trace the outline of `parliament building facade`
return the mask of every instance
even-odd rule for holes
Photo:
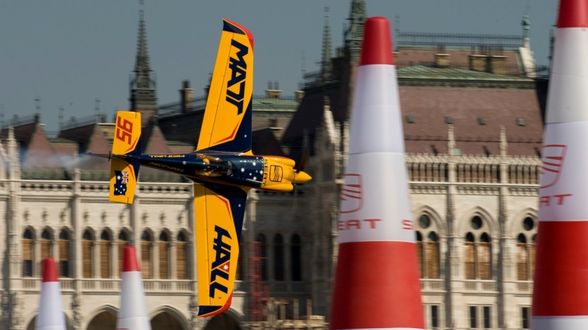
[[[253,97],[254,152],[258,154],[283,154],[295,158],[314,179],[289,193],[251,191],[248,201],[237,285],[231,310],[213,319],[196,319],[197,296],[194,267],[193,185],[185,179],[149,169],[142,170],[134,205],[108,203],[108,161],[88,158],[87,153],[109,153],[114,126],[105,116],[63,122],[57,136],[47,136],[39,115],[12,120],[0,130],[0,206],[1,262],[0,329],[33,329],[38,306],[42,257],[52,256],[57,260],[68,329],[115,330],[120,288],[121,247],[129,242],[136,246],[144,282],[146,302],[153,329],[326,329],[337,253],[338,203],[347,152],[351,98],[366,13],[364,0],[352,0],[342,46],[333,51],[329,24],[325,18],[320,70],[305,75],[304,87],[289,97],[283,95],[276,83],[270,83],[265,95]],[[523,18],[523,34],[517,37],[412,33],[395,32],[395,60],[397,66],[411,200],[420,263],[422,295],[427,329],[529,329],[538,203],[538,191],[546,84],[538,75],[528,37],[529,21]],[[159,106],[149,61],[144,20],[141,15],[135,69],[131,85],[130,110],[143,112],[143,151],[153,153],[181,153],[194,151],[206,95],[198,96],[186,81],[180,90],[181,101]]]

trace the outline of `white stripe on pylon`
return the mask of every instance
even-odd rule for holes
[[[532,318],[532,330],[550,330],[554,329],[577,330],[586,330],[586,326],[588,323],[588,316],[575,316],[553,317],[555,316],[537,317],[537,316]]]
[[[350,133],[349,150],[349,155],[371,152],[395,152],[404,154],[404,143],[395,66],[387,64],[373,64],[358,66],[356,84],[353,99]]]
[[[35,325],[35,330],[65,330],[65,319],[59,282],[43,282],[41,285],[41,290],[39,306],[39,310]]]
[[[140,272],[131,271],[133,272],[122,272],[121,277],[121,296],[120,307],[117,322],[117,329],[136,330],[147,330],[151,329],[148,315],[146,310],[143,286]]]
[[[588,29],[584,28],[561,28],[556,31],[552,69],[550,76],[549,90],[547,101],[547,116],[546,123],[557,123],[579,121],[588,121],[588,98],[586,94],[588,87]]]

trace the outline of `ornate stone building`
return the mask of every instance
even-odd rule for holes
[[[313,175],[313,181],[288,194],[252,191],[248,201],[238,285],[230,312],[210,320],[196,320],[191,312],[197,307],[193,266],[192,184],[179,177],[144,168],[134,206],[107,203],[107,161],[86,157],[86,152],[109,153],[114,126],[103,116],[63,123],[57,137],[48,137],[38,116],[14,121],[0,131],[0,212],[5,220],[0,224],[2,273],[0,329],[33,329],[39,291],[40,260],[50,254],[58,260],[66,318],[71,329],[114,329],[119,299],[120,246],[127,242],[135,243],[142,266],[147,304],[154,329],[318,328],[326,328],[336,252],[338,202],[347,150],[348,123],[355,68],[359,55],[366,7],[363,0],[353,0],[342,46],[333,52],[329,25],[326,19],[320,71],[306,75],[305,87],[293,97],[283,97],[276,83],[270,83],[264,96],[254,96],[254,152],[261,154],[289,154]],[[426,323],[428,329],[528,329],[537,215],[537,186],[540,164],[544,84],[534,78],[535,66],[528,38],[528,20],[524,19],[522,37],[396,33],[395,45],[413,213],[419,251]],[[180,102],[158,106],[147,47],[145,24],[141,13],[134,77],[130,87],[130,109],[144,113],[143,150],[156,154],[193,151],[207,95],[197,96],[186,81],[180,90]]]
[[[90,156],[86,153],[108,154],[113,137],[114,125],[103,115],[71,120],[60,125],[60,130],[55,137],[47,136],[39,114],[29,117],[16,118],[0,130],[0,212],[4,217],[0,230],[5,238],[2,248],[2,277],[0,329],[34,329],[40,290],[41,259],[51,255],[58,261],[62,294],[68,328],[93,330],[114,329],[119,304],[121,257],[122,246],[129,242],[136,245],[143,276],[147,307],[153,329],[224,329],[239,328],[239,323],[246,320],[247,274],[255,272],[248,267],[247,252],[241,259],[242,264],[231,310],[220,316],[208,320],[194,318],[197,296],[194,270],[193,239],[193,185],[181,177],[146,168],[141,171],[139,188],[132,206],[108,203],[108,161]],[[155,86],[148,54],[145,23],[141,12],[138,37],[136,62],[130,87],[130,109],[144,113],[142,149],[150,153],[181,153],[194,151],[206,96],[196,97],[188,82],[184,82],[180,92],[181,102],[157,107]],[[254,96],[254,131],[255,150],[259,153],[282,154],[279,136],[300,102],[294,97],[284,97],[273,82],[264,96]],[[275,205],[267,217],[277,214],[294,214],[291,204],[279,205],[293,200],[289,196],[263,197],[263,203]],[[276,297],[288,295],[292,292],[303,301],[301,309],[306,310],[303,285],[276,285]],[[270,300],[275,324],[283,323],[287,313],[281,300]],[[251,192],[246,218],[249,229],[254,227],[258,196]],[[302,242],[294,244],[298,260],[302,259]],[[283,248],[284,254],[290,245],[288,236]],[[298,322],[322,324],[319,319]],[[243,251],[253,239],[243,241]],[[296,281],[302,278],[300,267]],[[262,295],[263,302],[268,301],[268,295]]]
[[[420,260],[423,296],[427,327],[433,329],[520,329],[529,327],[535,235],[537,226],[537,200],[545,94],[544,82],[535,79],[536,69],[528,37],[529,21],[524,17],[522,37],[430,33],[396,33],[395,61],[398,74],[412,206]],[[331,57],[329,28],[325,28],[325,38],[321,71],[309,76],[305,89],[305,96],[284,135],[283,142],[298,159],[309,158],[307,169],[315,179],[304,191],[308,198],[307,227],[312,229],[310,276],[312,280],[310,294],[318,314],[328,314],[331,281],[336,248],[337,198],[346,157],[351,88],[354,80],[354,68],[359,52],[358,46],[365,16],[365,2],[353,1],[343,46]]]

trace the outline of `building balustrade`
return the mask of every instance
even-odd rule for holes
[[[516,287],[519,292],[531,292],[533,287],[533,281],[516,281]]]
[[[442,279],[425,279],[421,278],[421,289],[424,291],[430,291],[428,292],[435,291],[444,291],[444,280]]]
[[[64,278],[60,279],[60,284],[62,291],[69,291],[74,290],[74,280],[70,278]]]
[[[187,293],[192,292],[191,280],[179,280],[157,279],[147,279],[143,281],[145,292],[154,293],[160,292],[175,293]],[[88,293],[91,292],[120,292],[120,279],[108,279],[98,278],[90,279],[86,278],[79,280],[81,286],[81,290]],[[41,287],[41,279],[37,277],[22,278],[22,286],[25,291],[29,291],[38,292]],[[62,291],[71,291],[75,289],[74,284],[75,279],[67,278],[62,278],[59,280]]]
[[[183,293],[192,291],[191,280],[153,280],[143,280],[144,286],[146,292],[179,292]]]
[[[496,289],[496,281],[494,280],[464,280],[464,289],[467,291],[495,291]]]

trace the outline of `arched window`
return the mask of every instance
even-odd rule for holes
[[[523,280],[525,281],[530,279],[528,270],[529,255],[527,247],[527,240],[524,234],[519,234],[517,237],[517,280]]]
[[[268,268],[267,247],[266,236],[263,234],[258,234],[256,241],[257,256],[259,257],[259,266],[260,276],[262,281],[268,281]]]
[[[425,266],[425,261],[424,250],[423,239],[422,235],[420,231],[416,231],[416,237],[417,253],[419,260],[419,269],[421,276],[419,277],[424,278],[425,278],[425,272],[424,274]]]
[[[419,260],[419,266],[421,278],[436,279],[440,278],[441,273],[440,270],[440,239],[435,225],[427,213],[420,216],[416,225],[417,229],[416,234],[417,252]]]
[[[170,269],[169,271],[170,264],[169,259],[170,261],[170,236],[166,231],[162,231],[159,237],[159,278],[164,279],[170,279]]]
[[[125,245],[129,243],[130,239],[130,235],[129,231],[125,228],[126,229],[123,229],[119,232],[117,244],[118,248],[118,257],[119,277],[121,273],[122,275],[123,265],[123,252]]]
[[[284,281],[284,244],[282,235],[276,234],[274,237],[273,246],[274,244],[274,253],[273,257],[274,265],[274,279],[278,281]]]
[[[99,248],[100,256],[100,274],[101,278],[112,278],[112,249],[113,239],[110,231],[104,229],[100,236]]]
[[[531,281],[534,270],[535,256],[535,248],[536,226],[535,221],[532,217],[527,217],[522,220],[520,232],[517,237],[516,249],[517,253],[517,280],[526,281]]]
[[[34,234],[32,228],[28,228],[23,232],[22,241],[23,260],[22,269],[22,277],[33,277],[34,253]]]
[[[470,232],[467,233],[465,237],[465,256],[465,279],[476,279],[489,280],[493,278],[492,269],[492,241],[491,237],[486,231],[488,226],[486,226],[482,218],[476,215],[470,220]]]
[[[60,231],[58,244],[59,252],[59,273],[60,277],[71,277],[70,261],[71,241],[71,235],[67,229],[63,229]]]
[[[153,277],[152,266],[152,261],[151,263],[152,258],[153,236],[149,230],[144,230],[141,236],[141,263],[142,275],[144,279],[149,279]]]
[[[82,235],[82,277],[89,278],[93,277],[94,269],[93,271],[94,259],[94,255],[93,251],[94,245],[94,237],[92,232],[90,229],[86,229]]]
[[[425,273],[427,278],[434,278],[432,279],[440,278],[440,245],[439,238],[436,232],[432,231],[427,235],[427,240],[425,244],[425,258],[427,262],[426,267],[426,271]]]
[[[176,250],[176,275],[177,279],[188,279],[188,251],[187,236],[184,231],[180,231],[177,237]]]
[[[291,239],[290,253],[291,259],[291,281],[302,281],[302,260],[301,251],[302,249],[300,236],[298,234],[294,234]]]
[[[475,242],[474,235],[470,232],[466,233],[465,242],[465,279],[476,279],[476,255]]]
[[[490,236],[486,233],[482,233],[480,237],[480,241],[477,252],[478,258],[479,278],[483,280],[488,280],[492,279],[492,251],[491,240]]]
[[[46,228],[42,231],[41,236],[40,248],[41,258],[40,263],[44,259],[50,256],[52,256],[53,240],[53,235],[52,231],[48,228]]]

